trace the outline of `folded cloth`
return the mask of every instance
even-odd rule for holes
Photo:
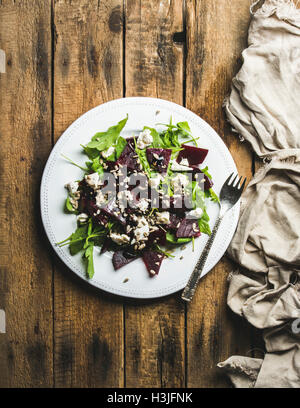
[[[261,8],[256,11],[251,7],[252,18],[248,38],[249,46],[243,53],[243,66],[233,81],[231,94],[225,101],[224,106],[229,121],[242,140],[249,142],[256,154],[266,163],[256,174],[248,186],[242,199],[241,214],[236,233],[227,252],[240,266],[239,270],[231,274],[229,280],[228,305],[236,313],[244,317],[255,327],[262,329],[266,348],[266,353],[263,359],[234,356],[217,366],[226,371],[236,387],[300,387],[300,12],[292,1],[284,0],[266,0]]]

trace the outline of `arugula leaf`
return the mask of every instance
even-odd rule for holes
[[[170,258],[174,258],[176,257],[169,252],[165,251],[158,245],[155,246],[156,251],[165,255],[166,257]]]
[[[73,160],[62,154],[61,155],[61,156],[75,166],[86,172],[88,171],[88,169],[81,166],[74,162]]]
[[[177,123],[177,127],[182,131],[189,134],[191,133],[191,130],[187,121],[182,121],[184,122],[179,122]]]
[[[200,231],[205,234],[210,235],[211,235],[211,230],[209,224],[209,219],[210,219],[205,209],[203,210],[203,214],[200,220],[198,220],[198,223]]]
[[[86,164],[90,171],[96,172],[101,176],[104,172],[103,166],[100,163],[100,156],[98,151],[98,156],[91,160],[93,161],[89,162],[86,162]]]
[[[115,153],[116,159],[118,159],[123,151],[127,143],[127,142],[124,138],[120,137],[119,137],[115,147]]]
[[[177,238],[174,233],[167,232],[166,234],[166,238],[167,242],[174,244],[182,244],[187,243],[193,240],[191,239],[193,238]]]
[[[210,173],[208,171],[208,166],[204,167],[206,168],[200,169],[202,173],[206,175],[209,179],[212,179],[212,177]]]
[[[137,147],[136,138],[134,138],[135,150],[138,156],[143,169],[147,174],[150,179],[151,173],[151,168],[147,158],[146,152],[146,148],[142,150]]]
[[[93,255],[94,243],[90,243],[85,250],[83,257],[84,257],[87,263],[87,274],[89,278],[92,278],[94,275],[94,268]]]
[[[87,230],[88,226],[86,225],[82,225],[77,228],[75,232],[71,235],[69,239],[70,241],[69,246],[69,250],[71,254],[71,255],[75,255],[83,249],[85,239],[87,234]]]
[[[144,126],[143,130],[148,129],[150,130],[153,140],[152,144],[151,144],[153,148],[163,148],[165,147],[164,142],[161,136],[157,131],[156,129],[146,126]]]
[[[79,226],[74,233],[71,234],[68,238],[61,242],[57,243],[60,247],[67,245],[69,245],[69,250],[72,256],[78,253],[82,250],[84,250],[83,256],[87,261],[87,273],[89,277],[92,277],[94,273],[93,258],[93,253],[92,249],[96,243],[98,245],[102,243],[105,236],[105,229],[98,225],[94,226],[91,217],[89,223]]]
[[[209,188],[211,189],[205,191],[205,196],[211,200],[213,202],[219,203],[220,201],[218,195],[214,192],[212,188]]]
[[[75,209],[73,207],[70,201],[70,197],[68,196],[65,202],[64,209],[65,212],[71,214],[78,214],[78,211]]]
[[[85,154],[89,157],[90,160],[92,160],[98,157],[99,155],[99,151],[97,149],[86,147],[88,146],[81,145],[81,146],[84,150]]]
[[[120,133],[126,124],[128,119],[128,114],[127,117],[124,119],[118,122],[118,124],[109,128],[106,132],[99,132],[95,134],[92,138],[91,142],[88,143],[86,147],[92,149],[98,149],[96,150],[101,151],[105,150],[116,143]]]
[[[193,141],[196,146],[197,146],[197,139],[195,139],[191,133],[191,130],[189,126],[188,122],[184,121],[183,122],[179,122],[175,125],[172,124],[172,116],[170,119],[170,123],[168,124],[160,124],[167,127],[167,130],[162,133],[164,143],[167,148],[181,147],[181,143],[179,139],[180,136],[186,138],[186,137],[190,137],[192,139],[188,141]]]
[[[187,188],[191,188],[192,187],[192,201],[195,208],[201,208],[203,211],[205,208],[205,194],[200,187],[198,182],[196,181],[192,181],[187,187]]]

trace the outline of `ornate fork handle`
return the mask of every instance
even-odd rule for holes
[[[189,279],[189,280],[182,294],[182,299],[188,302],[192,300],[194,294],[202,272],[207,259],[208,255],[213,243],[222,219],[223,218],[219,216],[217,219],[211,234],[196,265],[192,274]]]

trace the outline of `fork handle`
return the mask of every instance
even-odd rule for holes
[[[222,219],[223,218],[219,216],[217,219],[211,234],[207,242],[197,263],[192,273],[186,286],[183,291],[181,298],[189,303],[191,301],[194,295],[197,285],[199,281],[210,250],[214,241],[217,232]]]

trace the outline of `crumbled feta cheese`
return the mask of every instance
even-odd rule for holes
[[[128,203],[132,202],[133,198],[131,192],[127,190],[123,190],[123,191],[118,192],[117,196],[118,200],[118,205],[119,207],[122,211],[128,207]]]
[[[70,194],[74,194],[78,189],[79,183],[75,181],[74,182],[70,182],[65,185],[65,188],[67,188]]]
[[[147,199],[146,198],[142,198],[137,202],[135,203],[135,207],[142,212],[143,212],[147,211],[149,204]]]
[[[102,150],[102,154],[101,152],[103,158],[107,159],[109,157],[114,153],[115,149],[115,147],[111,146],[109,148],[103,151]]]
[[[69,200],[73,208],[76,210],[78,209],[78,205],[79,205],[78,203],[79,199],[72,197],[70,197]]]
[[[82,213],[77,216],[77,221],[81,224],[86,223],[88,219],[88,215],[84,213]]]
[[[180,173],[173,177],[171,181],[175,190],[175,191],[185,187],[189,184],[189,182],[188,178],[184,175]]]
[[[95,173],[89,174],[85,176],[85,179],[88,185],[95,190],[96,189],[99,187],[100,183],[100,178],[98,173],[96,171]]]
[[[188,216],[190,217],[197,218],[197,219],[201,218],[203,214],[203,210],[202,209],[198,207],[199,208],[197,208],[193,210],[189,211]]]
[[[169,224],[170,222],[170,213],[167,211],[163,211],[165,212],[156,212],[156,220],[158,224]]]
[[[159,187],[160,183],[163,179],[163,178],[160,174],[156,174],[155,177],[153,177],[149,179],[149,183],[150,187],[157,189]]]
[[[121,190],[123,191],[119,191],[117,195],[118,200],[127,199],[128,201],[132,200],[132,195],[130,191],[126,190]]]
[[[189,167],[189,163],[187,158],[183,158],[180,163],[180,165]]]
[[[130,241],[130,239],[128,235],[124,234],[120,234],[112,232],[110,233],[110,237],[116,244],[120,245],[124,244],[128,244]]]
[[[95,197],[96,201],[96,205],[100,208],[104,206],[102,205],[105,205],[107,201],[105,197],[105,196],[101,190],[97,191],[97,193]]]
[[[174,171],[188,171],[192,169],[189,166],[189,164],[186,165],[181,163],[177,163],[177,161],[173,160],[171,162],[171,170]],[[184,158],[183,160],[185,160]]]
[[[144,129],[139,135],[137,141],[137,146],[139,149],[143,149],[152,144],[153,140],[153,138],[149,129]]]
[[[137,226],[134,231],[134,235],[137,242],[147,240],[150,232],[149,225],[145,217],[139,217]]]

